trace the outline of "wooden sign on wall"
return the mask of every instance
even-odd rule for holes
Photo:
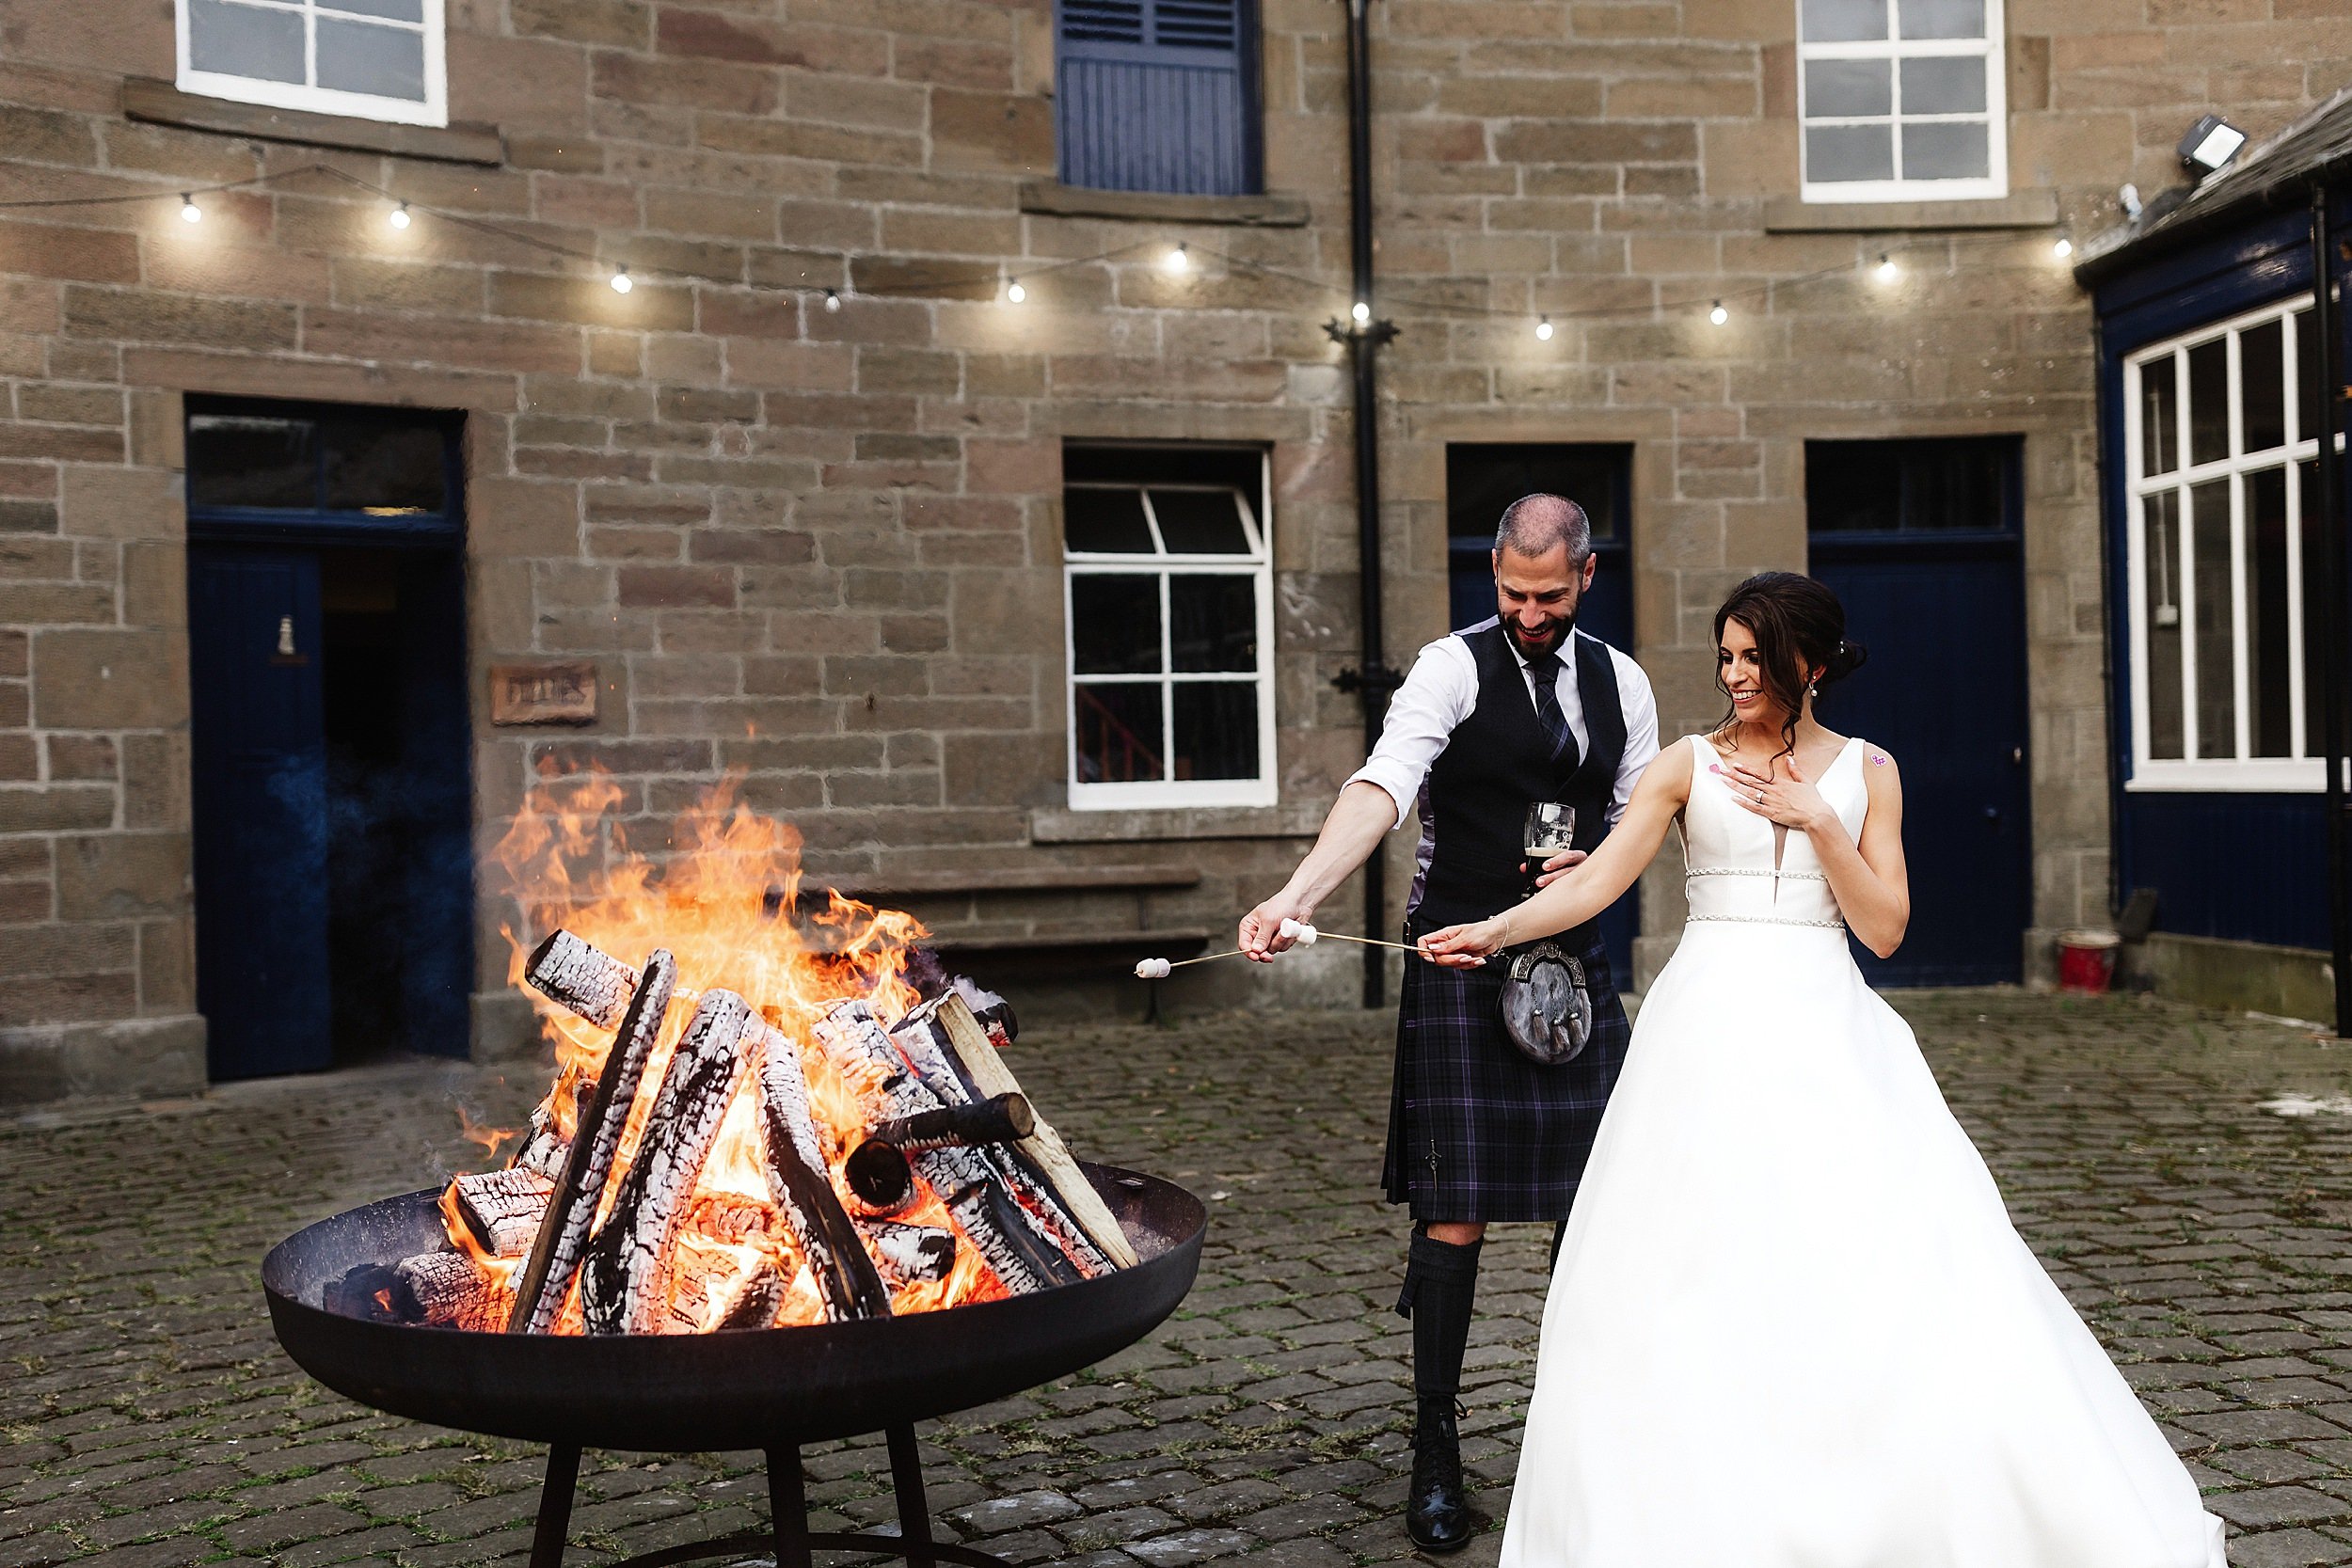
[[[597,700],[596,666],[591,661],[501,664],[489,667],[491,719],[494,725],[584,724],[596,721]]]

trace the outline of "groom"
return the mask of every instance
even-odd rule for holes
[[[1278,933],[1283,918],[1310,922],[1317,906],[1413,814],[1421,823],[1419,870],[1406,908],[1406,940],[1447,924],[1484,918],[1520,900],[1527,887],[1520,832],[1531,801],[1564,801],[1575,809],[1574,848],[1544,863],[1544,883],[1583,860],[1623,812],[1640,772],[1658,750],[1655,701],[1645,675],[1629,657],[1573,628],[1596,568],[1586,514],[1566,498],[1536,493],[1512,503],[1499,521],[1493,562],[1499,616],[1424,646],[1391,705],[1374,755],[1345,784],[1315,844],[1283,890],[1242,919],[1238,945],[1261,962],[1292,944]],[[1597,929],[1587,925],[1556,940],[1582,957],[1596,1016],[1591,1043],[1569,1064],[1540,1067],[1519,1053],[1504,1031],[1499,1004],[1504,959],[1470,971],[1406,960],[1384,1182],[1390,1202],[1409,1204],[1414,1224],[1399,1312],[1414,1320],[1415,1460],[1405,1521],[1413,1542],[1427,1552],[1464,1547],[1478,1525],[1466,1507],[1456,1425],[1458,1393],[1485,1227],[1491,1222],[1565,1220],[1625,1050],[1629,1029]]]

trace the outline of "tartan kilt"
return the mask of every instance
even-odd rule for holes
[[[1408,1204],[1417,1223],[1555,1221],[1567,1217],[1608,1100],[1625,1060],[1630,1031],[1602,941],[1587,927],[1590,940],[1581,954],[1595,1008],[1594,1031],[1584,1050],[1569,1063],[1547,1067],[1529,1060],[1512,1042],[1502,1021],[1500,999],[1504,964],[1457,970],[1408,958],[1404,974],[1384,1180],[1389,1202]]]

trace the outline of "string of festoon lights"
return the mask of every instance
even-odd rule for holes
[[[180,189],[87,196],[0,199],[0,211],[98,207],[176,200],[181,220],[199,225],[207,214],[199,198],[275,186],[313,176],[359,191],[384,203],[384,222],[393,230],[407,230],[418,215],[592,268],[620,295],[632,293],[639,277],[754,292],[807,296],[836,314],[847,298],[928,296],[992,286],[998,301],[1016,308],[1028,302],[1034,282],[1070,269],[1158,251],[1156,266],[1169,277],[1184,277],[1206,257],[1238,273],[1343,299],[1348,293],[1328,281],[1187,241],[1141,240],[1097,253],[1014,266],[1001,263],[987,271],[910,277],[844,289],[814,284],[771,283],[671,266],[641,266],[561,244],[531,231],[469,214],[421,202],[332,165],[310,164],[241,180]],[[1551,341],[1561,322],[1673,316],[1700,310],[1710,325],[1724,328],[1734,318],[1734,305],[1857,271],[1856,262],[1843,261],[1706,296],[1534,312],[1533,334],[1538,341]],[[1527,321],[1526,309],[1426,296],[1408,290],[1383,290],[1379,304],[1432,316]],[[1883,286],[1899,282],[1905,273],[1897,257],[1914,252],[2015,245],[2012,233],[2001,232],[1909,241],[1881,251],[1866,270]],[[1355,327],[1367,327],[1374,319],[1374,302],[1356,298],[1347,312]],[[2062,231],[2047,247],[2053,261],[2063,261],[2074,252],[2071,237]]]

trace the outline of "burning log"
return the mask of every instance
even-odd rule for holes
[[[1008,1291],[1016,1294],[1079,1280],[1087,1275],[1012,1193],[999,1170],[977,1149],[949,1145],[910,1156],[914,1168],[938,1196],[978,1255]],[[864,1001],[849,1001],[834,1005],[818,1021],[815,1032],[827,1055],[852,1076],[879,1075],[882,1082],[872,1097],[884,1121],[941,1108],[943,1101],[909,1067]]]
[[[1134,1267],[1139,1257],[1052,1126],[1031,1109],[1032,1125],[1014,1142],[991,1151],[1029,1196],[1044,1196],[1043,1211],[1068,1223],[1083,1251],[1097,1254],[1107,1267]],[[989,1034],[958,991],[952,991],[909,1017],[895,1034],[912,1060],[946,1099],[962,1098],[969,1101],[1021,1093],[1019,1083],[997,1051]]]
[[[657,1332],[665,1309],[670,1242],[692,1196],[693,1188],[744,1066],[741,1045],[753,1014],[743,998],[730,990],[707,991],[675,1046],[640,1145],[614,1197],[609,1217],[591,1242],[582,1265],[581,1303],[589,1333]]]
[[[586,1107],[580,1112],[575,1134],[525,1269],[518,1281],[509,1332],[548,1333],[560,1317],[574,1276],[589,1245],[590,1232],[644,1067],[661,1025],[676,978],[675,960],[667,949],[657,950],[648,958],[644,974],[619,1020],[619,1027]],[[543,956],[556,944],[552,937],[541,949]]]
[[[951,1146],[977,1148],[1018,1141],[1035,1126],[1034,1113],[1024,1095],[1009,1094],[975,1103],[953,1103],[877,1124],[844,1163],[844,1179],[852,1195],[874,1214],[895,1214],[912,1198],[914,1188],[911,1155]]]
[[[540,944],[530,959],[524,977],[532,987],[583,1019],[602,1028],[617,1028],[640,984],[637,972],[566,930],[559,929]]]
[[[882,1275],[894,1290],[914,1283],[936,1283],[946,1279],[954,1268],[959,1245],[953,1233],[944,1228],[871,1220],[861,1226]]]
[[[682,1223],[684,1228],[730,1244],[739,1244],[770,1232],[770,1216],[768,1208],[738,1195],[725,1193],[700,1193],[694,1197]]]
[[[543,1223],[553,1183],[548,1177],[518,1165],[494,1171],[461,1175],[453,1182],[458,1217],[484,1250],[496,1258],[520,1257],[530,1248]]]
[[[495,1332],[500,1325],[499,1301],[476,1263],[460,1253],[444,1251],[413,1256],[394,1266],[393,1273],[406,1286],[425,1323]]]
[[[830,1322],[890,1315],[889,1291],[830,1181],[797,1046],[778,1030],[763,1022],[756,1026],[762,1051],[759,1075],[762,1113],[762,1155],[770,1191],[805,1260]]]
[[[530,1132],[513,1160],[510,1168],[532,1172],[551,1183],[559,1179],[571,1142],[555,1121],[553,1095],[532,1112]],[[593,1092],[593,1085],[583,1083],[574,1103],[576,1114],[584,1107],[586,1095]],[[579,1126],[577,1114],[574,1125]]]
[[[763,1266],[742,1280],[728,1304],[712,1326],[716,1330],[764,1328],[773,1323],[787,1295],[787,1283],[774,1269]]]

